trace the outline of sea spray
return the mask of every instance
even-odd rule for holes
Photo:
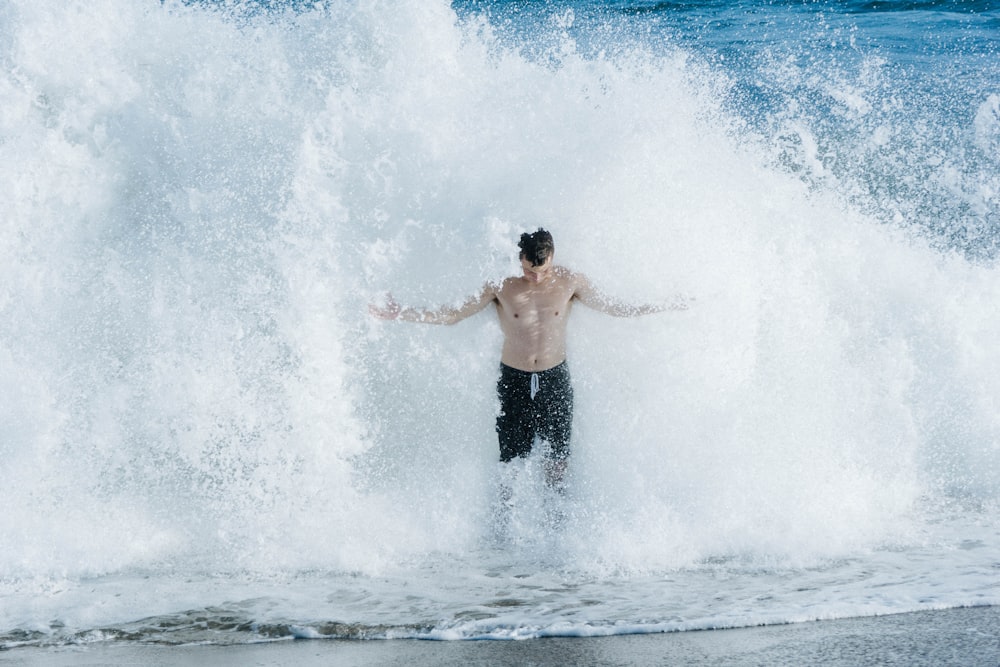
[[[501,335],[490,311],[450,328],[373,321],[366,304],[387,291],[414,306],[454,303],[516,270],[516,235],[542,225],[555,233],[557,261],[584,272],[609,293],[634,303],[692,295],[691,310],[618,321],[574,305],[569,351],[577,408],[565,523],[544,554],[518,550],[545,530],[527,524],[508,561],[604,576],[638,577],[718,562],[772,567],[813,565],[923,538],[928,505],[995,506],[999,489],[995,304],[1000,286],[988,254],[924,233],[943,210],[956,225],[967,209],[946,198],[885,214],[884,189],[864,190],[867,174],[900,173],[908,187],[890,191],[900,201],[930,173],[954,173],[988,222],[997,210],[987,149],[957,172],[929,171],[936,150],[959,162],[962,143],[878,142],[904,132],[914,99],[870,62],[837,93],[823,121],[789,103],[752,123],[735,107],[744,79],[676,43],[620,45],[602,55],[575,40],[580,18],[543,23],[549,46],[533,53],[510,46],[488,21],[438,2],[332,4],[278,15],[232,15],[201,4],[12,2],[4,11],[0,175],[5,190],[0,332],[2,463],[0,566],[5,579],[46,581],[124,573],[252,572],[266,579],[313,571],[379,574],[429,561],[431,590],[452,554],[477,553],[488,534],[496,484],[495,385]],[[994,109],[982,90],[972,113],[953,130],[991,147]],[[838,149],[859,154],[843,119],[871,127],[863,171],[829,161]],[[820,63],[780,69],[788,87],[830,90]],[[873,105],[896,114],[877,124]]]

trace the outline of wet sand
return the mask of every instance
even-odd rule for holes
[[[378,641],[302,640],[238,646],[148,646],[111,643],[61,648],[23,648],[0,651],[0,664],[45,667],[123,665],[211,665],[219,667],[269,666],[274,665],[360,667],[383,665],[405,665],[413,667],[497,665],[537,666],[548,665],[742,665],[907,666],[955,666],[1000,667],[1000,607],[968,608],[742,629],[595,638],[558,638],[521,641],[464,641],[452,642],[405,640]]]

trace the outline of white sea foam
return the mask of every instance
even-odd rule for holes
[[[799,153],[789,167],[785,139],[753,131],[721,103],[731,81],[687,52],[618,49],[614,57],[583,56],[560,30],[548,58],[528,57],[502,45],[482,19],[457,17],[445,2],[345,3],[278,18],[245,17],[169,2],[13,2],[1,10],[0,165],[6,232],[0,242],[0,472],[0,576],[6,588],[0,634],[65,619],[76,630],[259,596],[271,602],[246,605],[254,619],[334,618],[416,636],[532,636],[699,628],[996,601],[995,592],[976,597],[992,566],[980,556],[1000,543],[990,513],[1000,494],[999,282],[994,266],[935,250],[905,228],[886,225],[824,166],[807,119],[797,126]],[[692,310],[619,321],[577,307],[570,328],[570,361],[577,406],[569,490],[561,533],[549,533],[536,461],[526,462],[509,551],[486,551],[496,483],[495,378],[501,336],[489,312],[450,328],[372,321],[365,304],[386,291],[413,305],[452,303],[517,269],[513,246],[519,232],[540,225],[555,233],[558,261],[586,273],[609,292],[635,303],[686,293],[697,298]],[[818,608],[801,595],[752,604],[775,580],[758,572],[797,572],[806,588],[843,576],[847,592]],[[927,593],[937,566],[963,538],[983,544],[944,595]],[[748,578],[746,599],[697,605],[717,578],[734,569]],[[867,599],[866,563],[886,561],[903,571],[886,599]],[[471,623],[460,614],[513,586],[527,601]],[[684,608],[640,593],[653,580],[657,595],[674,595],[663,573],[692,581]],[[832,95],[856,114],[871,114],[871,91],[849,88]],[[988,98],[968,129],[989,144],[996,104]],[[372,594],[368,603],[342,606],[345,595],[304,593],[329,584]],[[195,592],[182,582],[192,573],[244,573]],[[86,591],[118,588],[126,600],[99,611]],[[569,592],[550,614],[537,591],[563,583]],[[934,528],[953,511],[972,537]],[[145,572],[168,593],[152,596],[133,572]],[[515,567],[484,579],[491,557]],[[303,589],[280,594],[266,582],[276,579]],[[412,580],[423,603],[400,599]],[[996,204],[986,179],[976,201]],[[430,618],[453,619],[438,626],[412,628]],[[537,588],[516,586],[524,572]]]

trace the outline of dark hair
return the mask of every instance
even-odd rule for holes
[[[520,249],[520,258],[525,259],[531,262],[532,266],[539,266],[545,263],[554,253],[554,244],[552,236],[549,232],[540,228],[532,234],[523,233],[520,238],[518,245]]]

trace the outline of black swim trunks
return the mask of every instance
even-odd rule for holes
[[[536,435],[550,444],[552,458],[564,459],[568,456],[572,423],[573,393],[566,361],[557,366],[540,372],[523,371],[501,364],[497,390],[501,405],[496,421],[501,461],[507,462],[514,458],[527,456],[530,452]]]

